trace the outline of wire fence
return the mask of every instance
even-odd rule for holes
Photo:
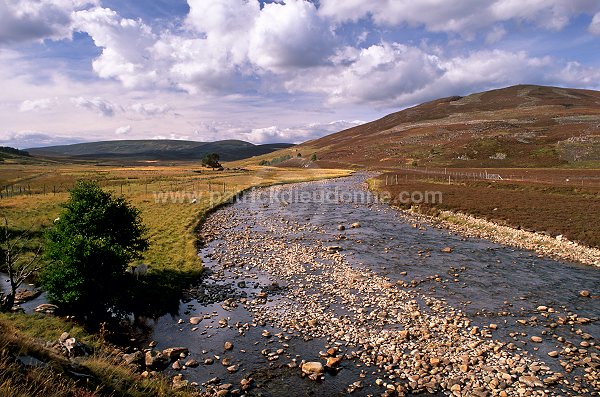
[[[401,167],[400,171],[394,172],[385,176],[385,185],[399,184],[403,180],[413,179],[413,180],[426,178],[450,183],[454,182],[469,181],[498,181],[547,184],[577,187],[593,187],[600,188],[600,172],[591,171],[579,174],[576,171],[571,173],[567,170],[545,170],[538,172],[531,171],[531,176],[524,173],[516,173],[514,169],[506,169],[506,173],[499,170],[488,171],[488,170],[467,171],[444,168],[429,168]]]
[[[237,185],[219,181],[203,180],[167,181],[150,181],[146,182],[134,181],[97,181],[98,185],[105,190],[115,194],[125,196],[133,194],[152,194],[158,192],[172,192],[176,191],[197,192],[217,192],[224,193],[237,190]],[[0,186],[0,199],[5,199],[18,196],[51,195],[55,195],[68,192],[75,187],[76,182],[52,184],[8,184]]]

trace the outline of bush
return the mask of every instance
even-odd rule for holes
[[[141,258],[141,254],[149,245],[144,236],[145,229],[141,222],[139,210],[133,207],[123,198],[116,198],[92,182],[81,181],[71,190],[69,199],[54,226],[47,234],[46,254],[50,262],[42,271],[41,281],[51,300],[67,309],[90,316],[105,316],[111,310],[115,309],[120,291],[125,290],[125,270],[132,260]]]

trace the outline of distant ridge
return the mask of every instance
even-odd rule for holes
[[[494,167],[548,167],[569,166],[600,167],[600,91],[529,85],[519,85],[510,87],[473,94],[464,97],[455,96],[432,101],[388,115],[380,119],[301,144],[292,149],[273,154],[273,156],[292,155],[296,152],[308,155],[314,153],[318,158],[315,166],[348,168],[370,167],[379,168],[403,166]]]
[[[212,142],[204,142],[177,140],[118,140],[114,141],[102,141],[25,149],[32,155],[67,159],[88,160],[119,160],[117,159],[136,161],[188,161],[199,160],[209,153],[218,153],[222,161],[233,161],[268,153],[293,146],[292,144],[280,143],[257,145],[242,140],[224,140]]]

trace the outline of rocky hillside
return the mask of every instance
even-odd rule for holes
[[[600,164],[600,92],[596,91],[528,85],[519,85],[511,87],[474,94],[464,97],[455,96],[431,101],[384,117],[378,120],[349,129],[297,146],[293,150],[305,153],[316,153],[323,166],[396,166],[401,165],[475,167],[552,167],[564,165],[586,166],[596,166]]]

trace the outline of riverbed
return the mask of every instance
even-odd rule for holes
[[[201,366],[177,371],[209,393],[227,389],[240,394],[270,396],[301,396],[366,395],[427,393],[431,395],[598,395],[598,350],[596,343],[600,329],[600,270],[589,266],[539,257],[536,253],[463,236],[422,223],[379,202],[366,190],[364,173],[352,177],[248,191],[238,202],[218,210],[207,219],[201,231],[204,244],[200,254],[208,273],[201,284],[189,290],[177,317],[163,316],[154,323],[151,337],[160,347],[185,346]],[[302,361],[326,363],[328,357],[342,360],[326,370],[318,381],[301,376]],[[251,386],[242,391],[240,381],[251,379]],[[199,324],[190,324],[191,317],[201,317]]]

